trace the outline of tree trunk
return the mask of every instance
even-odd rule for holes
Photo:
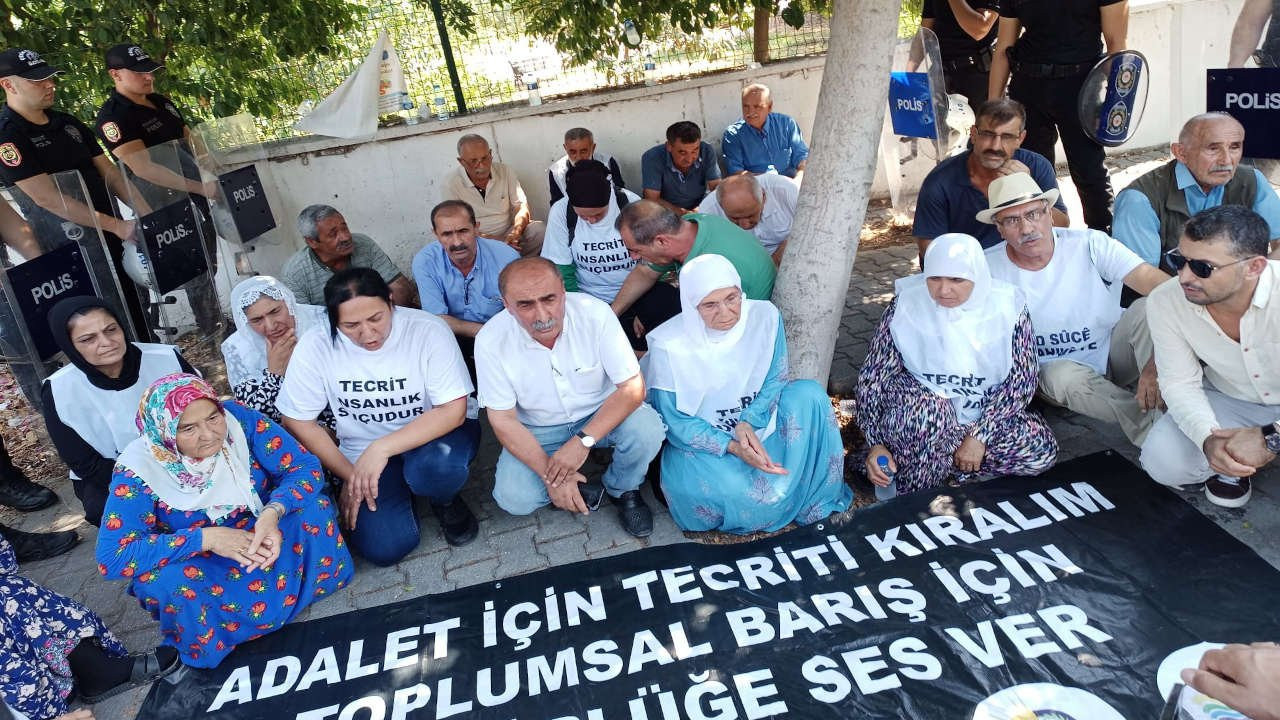
[[[753,41],[754,61],[762,64],[769,61],[769,27],[772,16],[772,10],[768,7],[757,6],[754,10]]]
[[[876,165],[876,153],[887,103],[888,80],[901,0],[834,0],[829,45],[811,139],[812,153],[807,162],[797,212],[773,297],[784,317],[793,377],[813,379],[826,386],[845,304],[845,300]]]

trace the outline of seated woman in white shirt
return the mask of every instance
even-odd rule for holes
[[[68,467],[75,493],[82,503],[87,522],[96,526],[100,524],[117,455],[140,434],[135,421],[139,400],[152,381],[169,374],[181,372],[197,374],[175,346],[128,341],[116,310],[99,297],[78,296],[61,299],[48,313],[51,335],[70,362],[45,380],[40,390],[46,427],[62,462]]]
[[[285,426],[343,484],[338,508],[353,550],[377,565],[392,565],[417,547],[420,537],[413,497],[427,496],[447,542],[454,546],[469,543],[479,533],[477,520],[459,496],[477,450],[480,432],[478,420],[466,418],[467,396],[474,390],[452,332],[444,322],[429,313],[392,305],[391,289],[375,270],[351,267],[334,275],[323,288],[329,326],[314,328],[298,340],[276,402]],[[336,417],[337,445],[316,420],[327,405]]]

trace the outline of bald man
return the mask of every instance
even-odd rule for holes
[[[797,207],[799,186],[795,181],[782,175],[768,174],[757,176],[744,173],[727,178],[714,191],[706,196],[698,208],[698,212],[726,218],[743,229],[752,233],[777,264],[780,262],[792,225]]]
[[[1178,247],[1183,228],[1190,217],[1204,210],[1222,205],[1239,205],[1251,208],[1267,222],[1273,258],[1280,235],[1280,199],[1262,174],[1251,166],[1241,166],[1245,130],[1239,122],[1225,113],[1214,112],[1194,116],[1185,123],[1171,148],[1174,160],[1138,178],[1116,197],[1113,236],[1135,252],[1146,262],[1171,270],[1162,260],[1163,253]]]

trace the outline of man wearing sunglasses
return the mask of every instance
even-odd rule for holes
[[[1042,192],[1032,177],[1022,172],[993,180],[989,189],[990,207],[976,214],[979,221],[996,225],[1004,241],[985,251],[993,277],[1016,285],[1024,291],[1034,330],[1039,369],[1038,391],[1048,401],[1090,417],[1118,424],[1130,441],[1139,446],[1158,415],[1161,402],[1144,309],[1146,302],[1141,299],[1122,312],[1119,293],[1124,285],[1143,297],[1169,277],[1102,231],[1053,227],[1049,209],[1059,193],[1055,190]],[[1136,393],[1128,389],[1136,383]]]
[[[1251,497],[1250,476],[1280,455],[1280,292],[1280,261],[1267,260],[1269,231],[1262,217],[1245,207],[1225,205],[1200,212],[1187,223],[1178,247],[1165,256],[1178,271],[1177,281],[1157,288],[1148,300],[1150,332],[1158,359],[1159,381],[1169,412],[1153,427],[1142,447],[1141,464],[1151,477],[1162,484],[1196,490],[1203,486],[1208,500],[1223,507],[1242,507]]]
[[[1178,247],[1183,227],[1190,217],[1205,209],[1222,205],[1236,205],[1251,208],[1267,222],[1269,240],[1280,238],[1280,199],[1264,176],[1254,168],[1241,164],[1245,131],[1239,122],[1225,113],[1211,112],[1192,117],[1181,129],[1178,140],[1171,145],[1174,160],[1139,177],[1116,197],[1113,235],[1149,263],[1159,265],[1163,253]],[[1160,266],[1167,271],[1173,271],[1166,263]]]

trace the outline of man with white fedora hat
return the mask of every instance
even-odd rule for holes
[[[989,187],[989,207],[977,213],[977,220],[995,225],[1004,241],[986,250],[992,276],[1020,287],[1024,291],[1036,337],[1037,354],[1040,366],[1038,388],[1040,395],[1050,402],[1096,419],[1117,423],[1131,442],[1139,445],[1158,415],[1161,404],[1143,298],[1122,311],[1120,297],[1122,284],[1143,296],[1170,277],[1106,234],[1096,230],[1053,227],[1049,210],[1059,194],[1055,188],[1045,191],[1027,173],[1015,173],[995,179]],[[1127,389],[1136,383],[1137,393]]]

